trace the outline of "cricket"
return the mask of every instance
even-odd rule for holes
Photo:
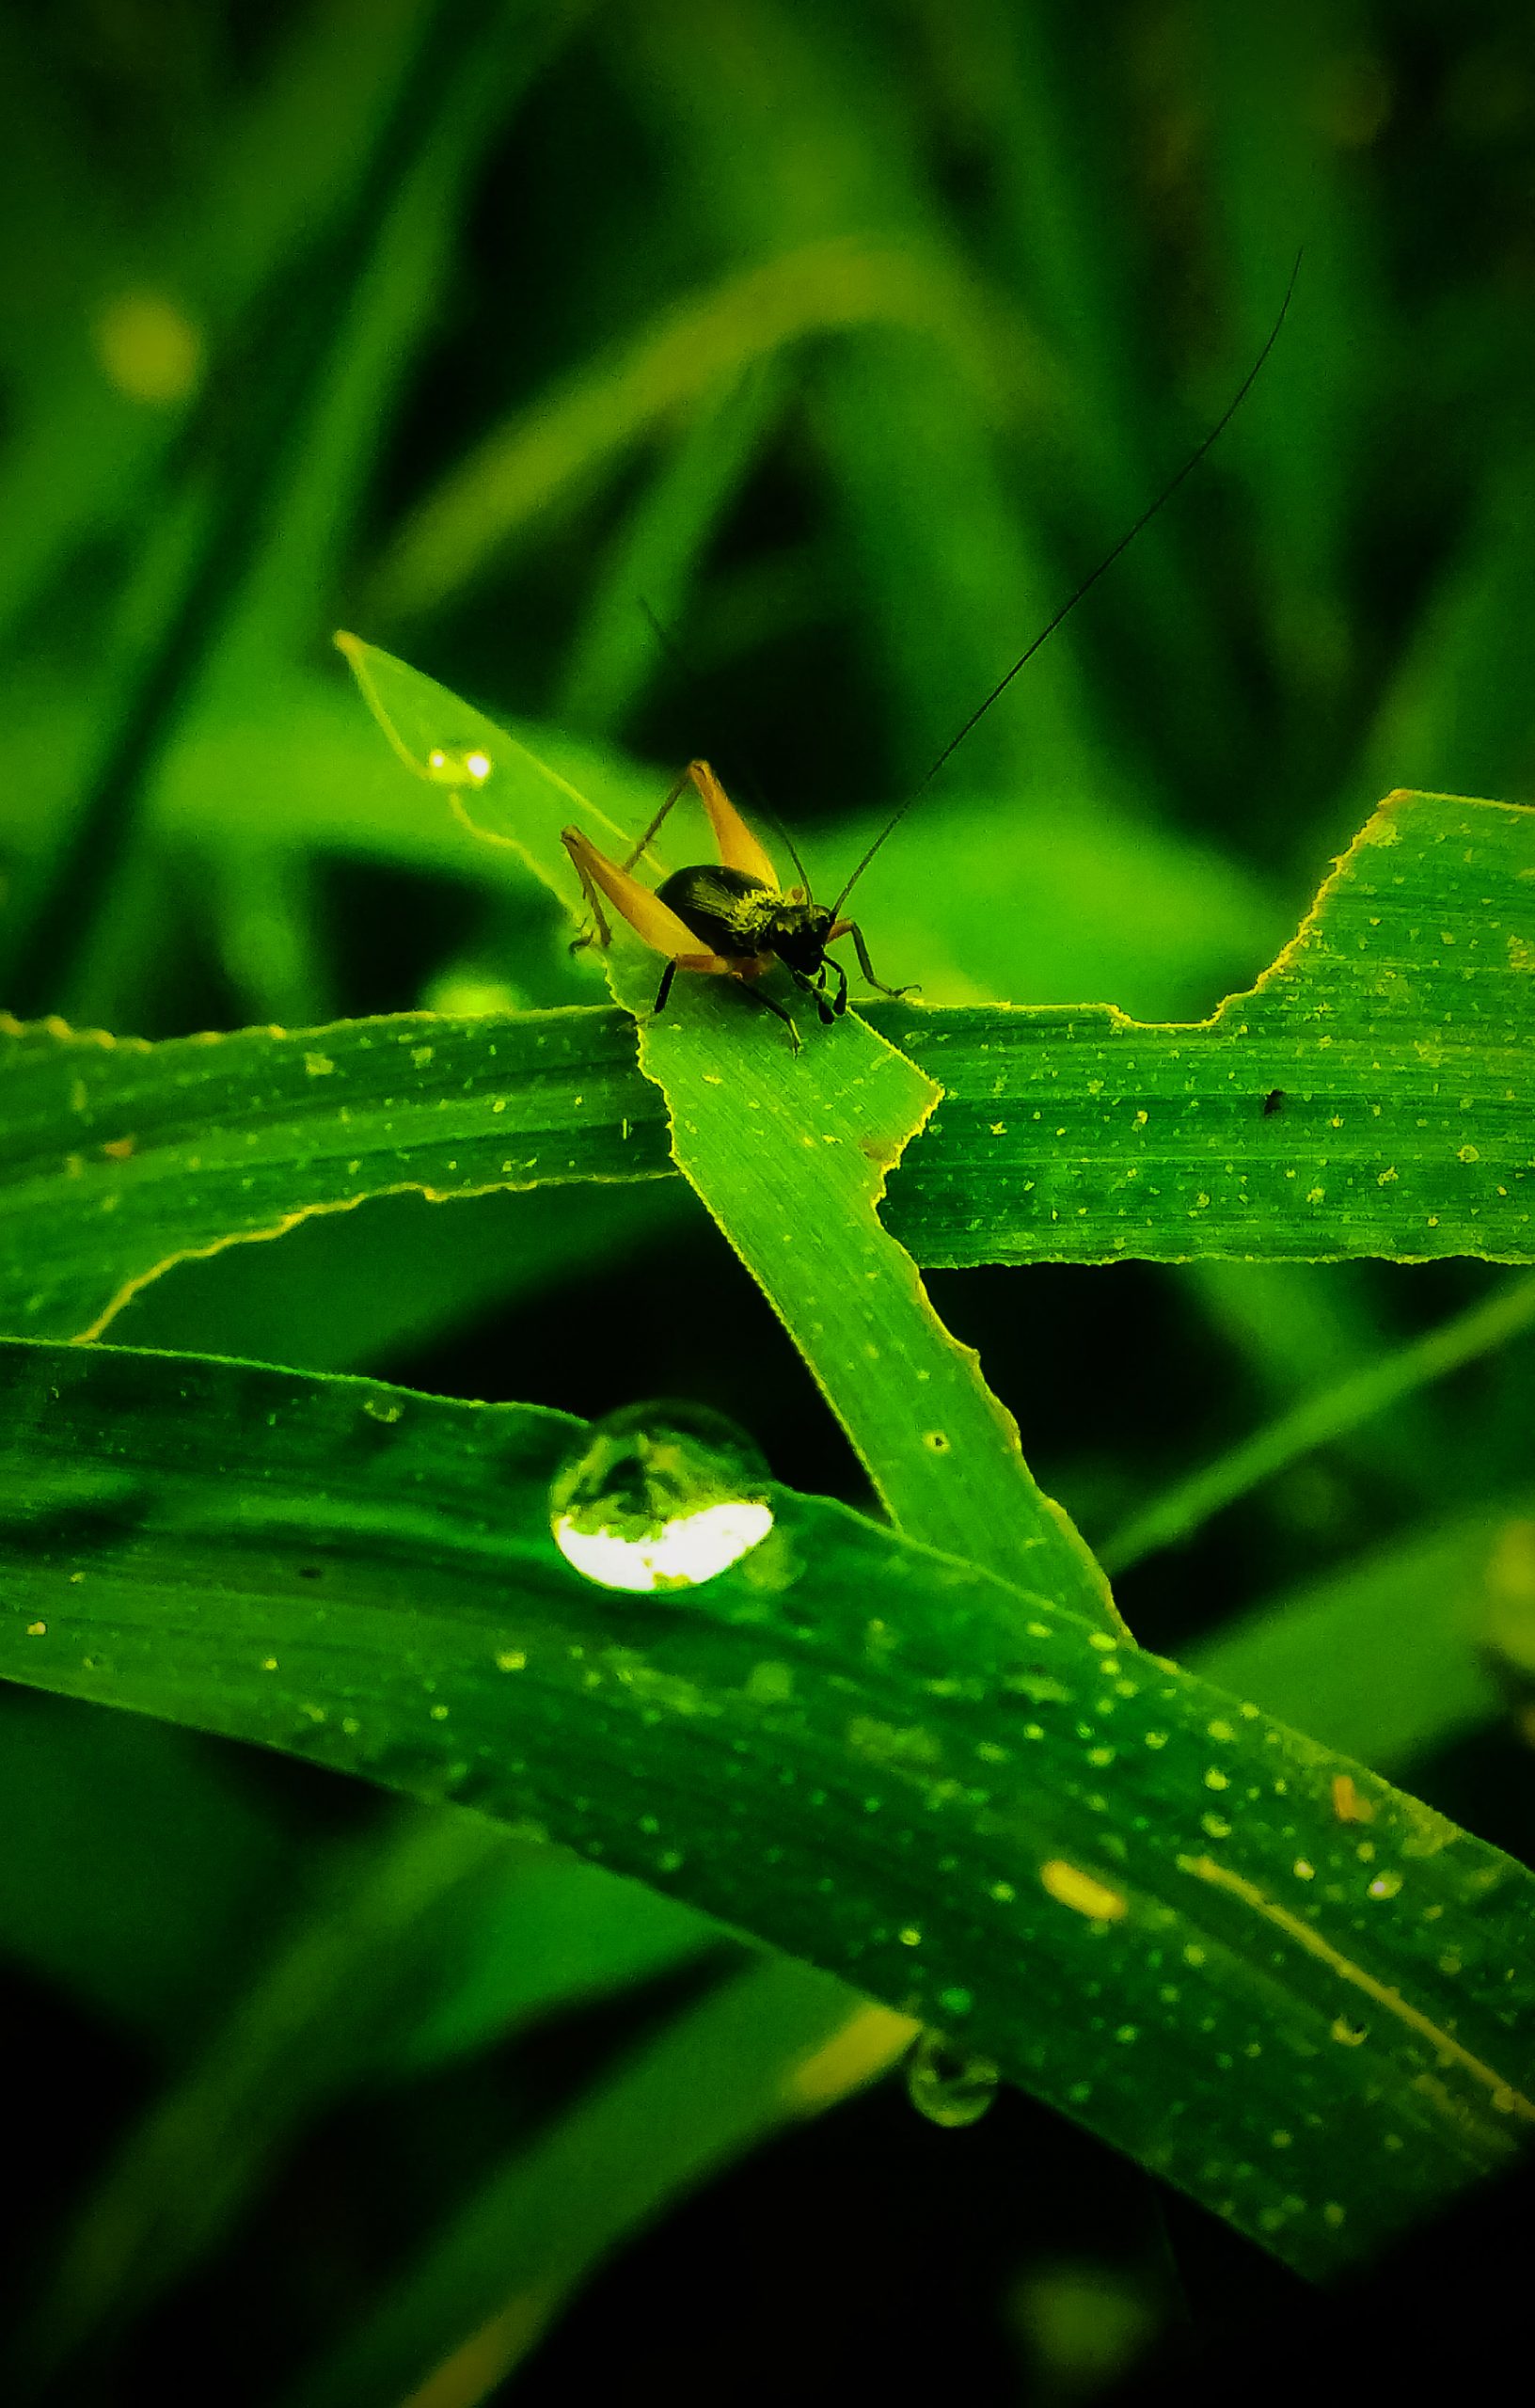
[[[898,998],[917,990],[888,986],[876,975],[861,925],[843,911],[848,898],[882,847],[958,748],[1037,652],[1176,493],[1231,422],[1272,353],[1288,313],[1302,261],[1297,254],[1277,316],[1260,350],[1219,419],[1153,500],[1075,589],[959,727],[857,863],[832,904],[818,903],[786,829],[782,832],[801,882],[783,892],[774,864],[705,760],[693,760],[673,785],[652,821],[622,863],[607,857],[578,826],[561,832],[593,917],[595,933],[574,941],[608,948],[612,939],[605,901],[665,963],[652,1014],[664,1011],[677,973],[730,977],[785,1023],[796,1054],[802,1045],[793,1013],[759,983],[777,968],[813,1000],[821,1024],[830,1025],[847,1008],[848,976],[845,964],[828,951],[834,943],[850,937],[864,983],[881,994]],[[690,788],[702,804],[713,834],[718,860],[678,868],[653,889],[633,875],[676,804]]]

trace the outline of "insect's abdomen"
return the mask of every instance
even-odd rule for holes
[[[763,951],[781,899],[774,890],[748,873],[722,865],[701,865],[675,870],[657,889],[657,897],[685,923],[709,950],[730,957],[750,957]]]

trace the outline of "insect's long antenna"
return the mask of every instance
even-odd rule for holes
[[[752,780],[752,806],[771,821],[783,840],[808,897],[812,893],[810,878],[788,829],[781,816],[756,787],[756,781]],[[696,680],[696,673],[672,630],[662,622],[646,598],[640,596],[639,606],[664,651],[684,674]]]
[[[1206,436],[1163,489],[1062,605],[942,750],[910,795],[863,854],[839,894],[833,911],[839,913],[847,896],[891,834],[926,791],[927,786],[1033,657],[1163,508],[1214,445],[1242,404],[1277,341],[1290,305],[1304,253],[1298,250],[1280,308],[1270,333],[1230,402]]]

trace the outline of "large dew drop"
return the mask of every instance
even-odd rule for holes
[[[569,1457],[550,1487],[550,1520],[555,1544],[577,1570],[600,1586],[640,1593],[693,1587],[717,1576],[758,1545],[772,1528],[773,1514],[766,1497],[767,1468],[752,1442],[722,1417],[690,1402],[668,1402],[628,1407],[593,1424],[578,1450]]]
[[[994,2062],[959,2048],[945,2034],[926,2028],[916,2040],[906,2061],[907,2091],[912,2105],[929,2121],[952,2130],[973,2124],[986,2113],[996,2096],[1001,2075]]]

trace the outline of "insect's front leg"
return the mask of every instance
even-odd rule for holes
[[[831,940],[848,934],[853,941],[861,972],[866,983],[883,995],[897,999],[921,990],[915,986],[892,987],[879,980],[874,971],[861,927],[855,921],[846,920],[838,923],[831,932]]]
[[[814,1002],[822,1025],[831,1025],[837,1007],[824,993],[825,967],[824,963],[819,973],[815,975],[792,967],[789,974],[799,990],[808,994]]]

